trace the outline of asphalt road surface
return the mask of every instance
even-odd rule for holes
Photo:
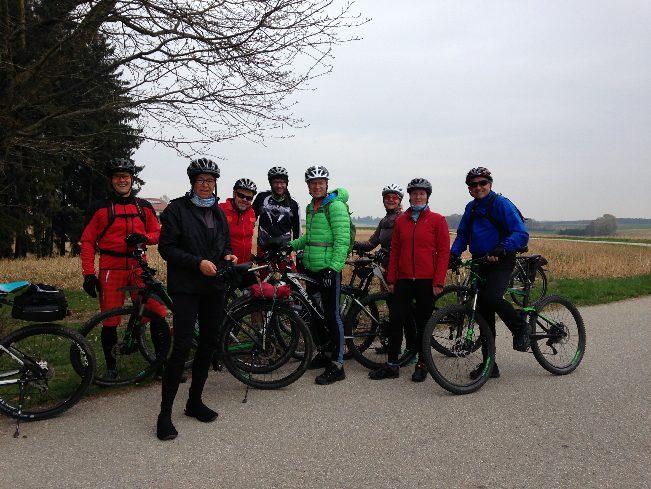
[[[248,404],[241,404],[245,388],[226,373],[211,373],[205,392],[205,402],[221,412],[217,421],[207,425],[182,415],[188,387],[183,385],[173,414],[180,436],[170,443],[156,440],[154,428],[160,396],[158,384],[85,400],[57,419],[23,425],[21,438],[13,439],[14,421],[0,418],[0,486],[9,488],[80,487],[120,488],[125,487],[295,488],[572,487],[650,487],[650,353],[651,297],[581,309],[587,328],[587,353],[581,366],[571,375],[555,378],[540,367],[532,355],[511,351],[503,325],[498,340],[498,360],[502,376],[491,380],[478,392],[468,396],[452,396],[430,379],[419,385],[409,381],[411,370],[403,369],[400,380],[368,381],[365,368],[348,361],[346,381],[329,386],[314,385],[315,372],[308,372],[299,382],[281,391],[251,391]]]

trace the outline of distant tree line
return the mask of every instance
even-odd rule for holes
[[[616,217],[610,214],[604,214],[604,215],[590,222],[584,228],[577,228],[563,229],[559,231],[559,234],[571,236],[607,236],[614,235],[617,230],[617,221]]]

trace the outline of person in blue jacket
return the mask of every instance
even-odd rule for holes
[[[478,274],[482,280],[478,296],[477,310],[487,322],[494,336],[496,312],[513,334],[513,349],[526,352],[530,344],[528,327],[526,323],[509,302],[503,298],[508,286],[515,264],[516,253],[526,249],[529,237],[520,212],[510,200],[492,190],[493,178],[490,171],[482,166],[470,170],[466,177],[466,184],[474,200],[467,204],[457,231],[457,236],[451,248],[450,268],[456,268],[460,263],[460,256],[468,248],[474,258],[486,257],[486,261],[479,266]],[[471,374],[474,379],[481,374],[483,365],[479,365]],[[499,377],[499,370],[496,363],[491,377]]]

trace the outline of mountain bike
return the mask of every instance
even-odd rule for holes
[[[548,263],[546,259],[540,255],[518,255],[516,259],[515,267],[510,279],[509,287],[506,292],[517,306],[523,307],[525,291],[527,291],[527,304],[538,302],[547,294],[547,278],[543,267]],[[465,260],[452,271],[452,285],[445,286],[440,294],[434,298],[434,307],[435,311],[452,304],[463,303],[467,297],[468,290],[471,286],[473,275],[470,270],[473,260]],[[442,345],[453,337],[455,328],[451,327],[447,332],[443,330],[436,331],[432,339],[432,346],[443,354],[452,355],[451,351]]]
[[[459,303],[448,305],[435,312],[425,327],[422,342],[422,355],[429,372],[438,384],[453,394],[465,394],[477,391],[488,379],[493,368],[495,351],[494,338],[485,320],[477,311],[477,297],[482,282],[476,270],[487,260],[482,258],[464,262],[469,271],[469,287],[457,291]],[[527,280],[522,295],[523,307],[520,312],[528,324],[532,352],[542,367],[556,375],[568,374],[577,368],[584,356],[586,340],[584,324],[579,311],[568,299],[553,295],[547,296],[532,305],[528,305],[531,282]],[[470,374],[479,366],[483,366],[478,377]],[[525,259],[536,261],[541,257],[534,256]],[[445,348],[445,352],[441,352],[439,347]],[[531,268],[536,263],[528,263]]]
[[[220,338],[216,354],[231,374],[247,385],[263,389],[273,389],[286,386],[298,379],[307,369],[307,360],[289,362],[299,345],[311,356],[312,342],[308,328],[286,302],[243,295],[226,305],[220,331]],[[100,366],[96,375],[96,383],[107,386],[129,384],[139,381],[160,370],[168,354],[173,333],[165,319],[146,309],[145,305],[150,298],[160,301],[171,309],[172,301],[163,284],[154,278],[156,271],[144,261],[144,249],[138,245],[132,253],[141,270],[143,286],[123,289],[135,293],[132,305],[107,311],[92,318],[83,326],[82,331],[93,347],[101,349],[101,334],[104,322],[112,318],[112,324],[118,323],[118,342],[111,350],[116,366],[116,376],[108,377],[104,358],[98,362]],[[233,266],[228,263],[222,264],[215,280],[224,282],[225,296],[229,297],[243,274],[269,268],[268,264],[252,268],[250,263]],[[151,325],[158,326],[152,330]]]
[[[41,420],[57,416],[77,403],[86,392],[91,383],[95,367],[95,358],[92,350],[85,340],[77,331],[52,323],[37,323],[15,330],[0,340],[0,412],[18,420]],[[23,290],[29,286],[29,281],[0,284],[0,304],[9,305],[13,303],[6,296]],[[44,318],[48,312],[41,310]],[[17,424],[15,437],[19,433]]]

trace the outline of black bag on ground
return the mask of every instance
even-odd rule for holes
[[[63,319],[68,313],[68,303],[64,293],[52,286],[44,284],[31,284],[24,293],[16,297],[13,302],[12,313],[12,317],[16,319],[31,321],[55,321]]]

